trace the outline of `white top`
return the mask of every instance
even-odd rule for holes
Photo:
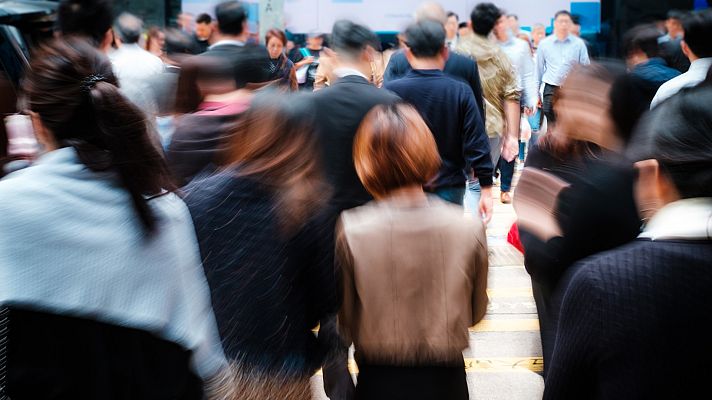
[[[702,58],[692,62],[688,71],[672,79],[660,86],[656,94],[651,103],[651,109],[670,97],[674,95],[684,88],[695,86],[702,82],[705,78],[712,64],[712,58]]]
[[[369,78],[367,77],[362,73],[356,69],[354,68],[344,67],[340,67],[342,68],[338,68],[334,69],[334,73],[337,77],[342,78],[348,76],[358,76],[363,78],[367,80],[368,82]]]
[[[113,70],[118,79],[123,94],[141,109],[145,111],[150,117],[157,113],[157,104],[154,92],[152,88],[159,74],[163,73],[164,69],[164,65],[161,59],[145,50],[135,43],[133,44],[124,44],[118,49],[108,55],[113,65]]]
[[[654,240],[664,240],[685,239],[690,240],[701,239],[712,240],[712,198],[693,198],[676,201],[665,206],[658,211],[651,219],[646,226],[643,233],[638,237]]]
[[[528,44],[524,41],[517,38],[511,37],[503,42],[497,41],[504,52],[509,58],[513,65],[517,74],[518,81],[518,85],[523,95],[523,105],[530,108],[534,108],[537,104],[538,98],[535,75],[535,67],[533,58]]]
[[[217,42],[210,46],[209,46],[208,50],[212,50],[216,47],[222,46],[225,45],[231,45],[236,46],[243,47],[247,44],[245,42],[237,40],[224,39]]]
[[[590,63],[587,49],[583,40],[573,35],[568,35],[565,39],[561,40],[555,35],[550,35],[542,40],[539,45],[537,52],[537,87],[541,86],[541,83],[549,84],[555,86],[561,86],[561,85],[570,71],[575,65],[580,64],[586,65]]]

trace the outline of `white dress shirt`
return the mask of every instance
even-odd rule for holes
[[[164,65],[161,59],[145,50],[141,48],[137,43],[132,44],[122,44],[120,48],[109,54],[109,57],[112,63],[114,73],[119,81],[121,92],[136,105],[150,116],[157,114],[157,104],[152,87],[159,74],[163,73],[164,69]]]
[[[651,109],[670,97],[674,95],[684,88],[695,86],[702,82],[706,77],[712,63],[712,58],[702,58],[692,62],[688,71],[672,79],[660,86],[656,94],[651,103]]]
[[[533,108],[537,105],[538,97],[535,75],[535,67],[533,58],[528,44],[524,41],[517,38],[511,37],[504,42],[498,41],[497,42],[508,57],[515,69],[518,80],[518,85],[522,93],[523,100],[522,105],[526,107]]]
[[[557,35],[552,35],[543,39],[540,43],[537,52],[537,88],[543,83],[555,86],[561,86],[566,77],[572,68],[578,64],[591,64],[586,46],[583,40],[571,34],[563,40],[558,39]]]

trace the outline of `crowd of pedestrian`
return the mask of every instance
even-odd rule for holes
[[[332,399],[469,399],[462,352],[470,345],[468,329],[484,318],[487,308],[488,247],[485,228],[493,216],[493,186],[500,185],[500,203],[514,203],[525,266],[531,278],[541,329],[546,399],[688,398],[702,390],[710,373],[706,327],[712,308],[712,182],[712,10],[669,14],[666,36],[654,25],[637,26],[623,37],[624,63],[591,60],[587,43],[576,35],[576,17],[564,9],[553,16],[553,33],[547,37],[543,24],[522,31],[517,17],[491,3],[478,3],[465,23],[433,1],[422,4],[399,37],[403,47],[386,54],[377,35],[363,24],[339,19],[328,36],[311,31],[305,47],[295,46],[286,32],[275,28],[256,40],[249,32],[245,4],[227,0],[193,20],[184,14],[177,29],[146,28],[139,17],[125,12],[115,17],[111,0],[60,0],[56,36],[35,49],[23,80],[18,113],[31,122],[37,146],[0,181],[0,399],[311,399],[313,375],[322,370],[325,393]],[[348,368],[350,346],[359,369],[356,385]],[[677,48],[690,65],[668,61]],[[516,190],[513,184],[518,161],[522,171]]]

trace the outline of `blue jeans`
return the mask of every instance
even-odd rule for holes
[[[447,187],[443,188],[437,189],[432,193],[441,198],[441,199],[454,204],[462,206],[465,194],[465,187]]]
[[[501,174],[500,179],[500,186],[501,192],[509,192],[511,189],[515,166],[516,158],[510,162],[505,161],[501,156],[498,162],[498,168]]]
[[[478,178],[473,180],[468,180],[466,188],[467,188],[465,195],[464,203],[466,211],[469,211],[473,215],[479,215],[479,203],[481,196],[481,189],[480,184]]]

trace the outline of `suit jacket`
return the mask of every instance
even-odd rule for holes
[[[483,120],[484,121],[486,116],[479,71],[476,61],[468,57],[452,52],[451,52],[445,66],[443,72],[448,75],[457,79],[464,81],[472,90]],[[384,75],[384,83],[402,78],[412,69],[403,51],[397,51],[390,59]]]
[[[353,141],[357,130],[366,114],[375,106],[381,104],[390,104],[398,101],[398,97],[391,92],[377,88],[362,77],[353,75],[340,78],[331,86],[315,93],[314,98],[315,111],[322,165],[328,181],[334,190],[331,204],[339,211],[361,205],[371,200],[371,195],[366,191],[356,173],[353,158]]]

